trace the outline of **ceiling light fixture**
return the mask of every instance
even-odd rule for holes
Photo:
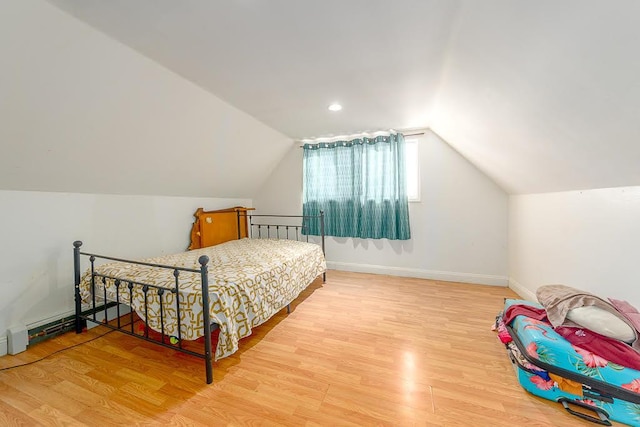
[[[330,105],[329,104],[328,109],[331,111],[338,111],[342,110],[342,106],[341,105],[337,103],[334,103]]]

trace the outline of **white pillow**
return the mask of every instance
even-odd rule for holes
[[[568,311],[566,318],[583,327],[599,334],[615,339],[629,343],[633,342],[636,338],[636,334],[632,327],[612,313],[596,306],[585,306],[578,307]]]

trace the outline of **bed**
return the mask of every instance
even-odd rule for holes
[[[89,321],[204,359],[207,384],[213,381],[213,361],[230,355],[239,349],[239,340],[252,334],[252,330],[286,307],[321,274],[325,281],[324,235],[311,240],[304,230],[309,221],[319,221],[323,231],[324,216],[293,216],[253,215],[244,207],[215,211],[196,210],[189,251],[140,260],[130,260],[80,251],[83,242],[74,241],[74,264],[76,315],[75,330],[80,334]],[[88,257],[90,266],[82,275],[81,258]],[[203,350],[197,351],[191,343],[197,340],[202,343]]]

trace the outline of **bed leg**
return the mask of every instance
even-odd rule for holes
[[[325,252],[325,230],[324,215],[324,211],[322,210],[321,209],[320,213],[321,243],[323,255],[327,256],[326,255]],[[323,283],[326,283],[326,270],[323,274]]]
[[[205,356],[206,380],[207,384],[211,384],[213,380],[212,353],[211,331],[210,316],[210,307],[208,281],[208,265],[209,259],[206,255],[202,255],[198,260],[201,266],[201,282],[202,288],[203,310],[204,333],[205,343]]]
[[[211,357],[207,357],[205,361],[206,365],[206,383],[210,385],[213,381],[213,372],[212,359]],[[209,355],[211,354],[209,351]],[[209,340],[210,342],[210,337]]]
[[[81,317],[81,308],[80,285],[80,248],[82,244],[82,240],[73,242],[74,250],[73,248],[74,260],[74,288],[75,310],[75,332],[78,334],[83,331],[83,323]]]
[[[287,314],[290,314],[291,310],[290,309],[290,304],[287,304],[286,309],[287,307]]]

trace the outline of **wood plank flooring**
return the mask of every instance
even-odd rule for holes
[[[239,352],[214,364],[214,384],[205,384],[203,361],[115,332],[109,334],[102,326],[80,335],[70,333],[34,346],[24,353],[0,358],[0,368],[34,360],[75,344],[87,342],[30,365],[0,372],[0,426],[23,425],[68,426],[149,425],[206,426],[247,425],[324,426],[328,425],[363,426],[567,426],[590,425],[566,413],[556,404],[532,396],[520,388],[504,349],[490,328],[505,298],[517,296],[506,288],[334,271],[330,271],[324,284],[319,279],[293,303],[290,315],[284,310],[254,332],[252,336],[241,341]]]

